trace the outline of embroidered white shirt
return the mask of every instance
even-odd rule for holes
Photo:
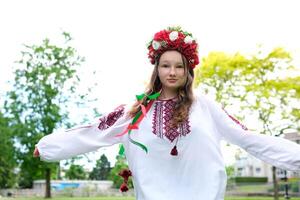
[[[155,101],[147,114],[140,124],[138,129],[132,131],[131,138],[147,146],[148,154],[128,140],[128,133],[120,137],[114,137],[123,131],[131,121],[120,108],[98,120],[93,124],[62,132],[57,132],[43,137],[37,145],[42,160],[51,162],[69,158],[81,154],[96,150],[101,147],[120,143],[124,144],[126,157],[132,173],[136,198],[138,200],[181,200],[185,199],[194,200],[223,200],[226,186],[226,179],[225,167],[219,143],[223,139],[239,146],[259,159],[283,169],[300,171],[300,145],[282,138],[253,133],[246,130],[239,124],[232,120],[217,103],[202,95],[198,95],[190,110],[189,118],[180,129],[173,130],[173,134],[167,135],[166,121],[168,113],[158,110],[163,109],[168,110],[164,106],[170,104],[166,101]],[[178,156],[170,156],[170,151],[177,141]]]

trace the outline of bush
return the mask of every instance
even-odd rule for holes
[[[266,183],[268,182],[268,178],[266,177],[234,177],[235,182],[236,184],[247,183]]]

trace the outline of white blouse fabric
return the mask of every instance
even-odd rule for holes
[[[138,129],[132,131],[131,138],[147,146],[148,153],[129,141],[128,134],[118,137],[114,136],[123,132],[131,121],[126,114],[127,109],[120,107],[113,112],[100,118],[93,124],[76,128],[62,132],[57,132],[43,137],[36,146],[42,160],[50,162],[61,160],[96,150],[101,147],[120,143],[124,144],[126,157],[132,174],[136,199],[141,200],[181,200],[185,199],[194,200],[223,200],[226,187],[227,180],[223,158],[219,144],[222,139],[239,146],[249,153],[262,160],[277,167],[288,170],[300,170],[300,145],[282,138],[253,133],[246,130],[239,124],[230,118],[222,108],[214,101],[203,95],[198,95],[191,108],[188,120],[175,130],[168,125],[175,99],[165,100],[156,100],[151,107],[147,115],[141,122]],[[170,151],[177,141],[178,156],[170,156]]]

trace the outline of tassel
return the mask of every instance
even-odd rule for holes
[[[173,156],[177,156],[178,154],[178,153],[177,149],[176,144],[171,151],[170,154]]]

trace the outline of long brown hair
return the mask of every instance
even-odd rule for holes
[[[184,55],[181,54],[182,59],[186,75],[187,76],[185,84],[182,87],[178,88],[178,100],[176,103],[175,109],[172,116],[171,125],[173,127],[178,127],[178,125],[184,122],[188,117],[190,108],[194,100],[194,97],[192,88],[194,77],[194,70],[189,67],[188,66],[188,62]],[[147,101],[147,95],[150,95],[161,91],[162,87],[162,85],[158,75],[158,69],[160,57],[159,56],[156,60],[154,69],[153,70],[150,80],[150,82],[147,87],[145,92],[146,96],[141,100],[141,103],[146,106],[148,102]],[[139,102],[136,102],[132,107],[130,111],[129,112],[129,117],[133,117],[140,111]]]

